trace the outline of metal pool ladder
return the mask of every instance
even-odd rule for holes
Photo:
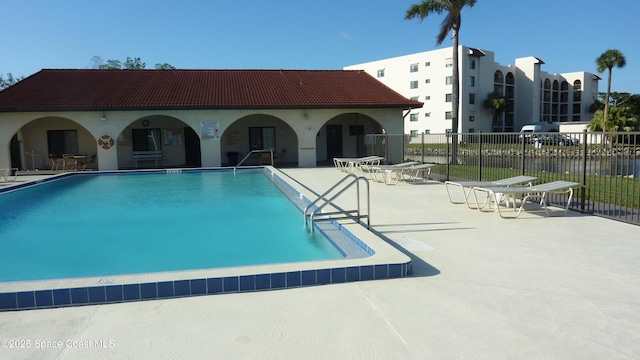
[[[234,166],[234,174],[236,170],[245,160],[246,160],[254,154],[258,153],[260,154],[264,153],[268,153],[270,155],[269,157],[271,166],[274,166],[274,158],[273,149],[269,149],[265,150],[253,150],[248,153],[243,159]]]
[[[312,234],[314,230],[314,220],[329,220],[336,219],[330,215],[342,215],[342,218],[349,218],[361,223],[361,219],[366,218],[366,228],[370,229],[370,196],[369,181],[366,177],[353,174],[349,174],[334,185],[307,206],[304,210],[304,222],[306,226]],[[328,205],[334,200],[354,185],[356,186],[357,200],[357,208],[353,210],[342,210],[331,212],[322,212],[323,208]],[[361,213],[360,186],[361,181],[366,185],[366,216]],[[324,216],[322,219],[314,219],[318,212]],[[330,197],[327,196],[336,190]],[[350,182],[343,184],[351,178]],[[309,224],[307,220],[309,218]]]

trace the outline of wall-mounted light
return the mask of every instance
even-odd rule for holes
[[[308,119],[309,116],[305,110],[303,113],[303,117],[306,119]]]
[[[107,118],[104,114],[100,119],[100,120],[105,121],[107,120]]]

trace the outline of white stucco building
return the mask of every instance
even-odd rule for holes
[[[543,130],[559,129],[562,124],[586,124],[591,118],[588,108],[597,98],[599,76],[585,72],[554,74],[542,70],[543,60],[534,57],[517,58],[514,65],[502,65],[495,62],[493,52],[459,45],[460,102],[458,130],[463,133],[484,132],[504,132],[519,131],[524,124],[540,124]],[[452,47],[440,49],[347,66],[346,70],[364,70],[394,90],[409,98],[425,103],[422,108],[412,109],[405,117],[405,132],[415,136],[422,133],[443,133],[451,130],[452,88]],[[483,106],[484,101],[494,90],[505,96],[513,105],[511,110],[497,116]]]
[[[241,158],[253,150],[272,150],[281,162],[290,166],[311,167],[331,162],[333,157],[360,157],[379,151],[365,144],[365,134],[403,133],[403,113],[422,104],[411,100],[388,88],[364,71],[302,70],[81,70],[64,69],[41,71],[0,92],[0,168],[39,169],[55,168],[55,158],[68,154],[95,160],[93,167],[103,171],[139,167],[187,167],[236,165],[231,155]],[[390,139],[386,145],[395,151],[383,154],[390,163],[403,161],[402,147],[390,143],[402,139]],[[139,156],[156,157],[153,162],[135,162]]]

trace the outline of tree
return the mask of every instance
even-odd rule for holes
[[[22,76],[16,78],[11,74],[13,73],[7,73],[5,78],[1,72],[0,74],[0,90],[4,89],[24,79],[26,77]]]
[[[125,69],[129,70],[144,69],[146,68],[146,63],[142,62],[140,57],[130,58],[132,57],[127,57],[124,63],[118,60],[110,59],[105,62],[100,56],[94,56],[91,60],[91,68],[96,69]],[[167,63],[155,63],[155,69],[164,70],[171,69],[175,69],[175,67]]]
[[[605,119],[603,110],[597,110],[594,115],[594,116],[587,126],[589,131],[603,131],[605,132],[632,131],[636,130],[636,126],[640,117],[636,114],[630,106],[611,106],[609,109],[609,116]]]
[[[146,65],[147,64],[140,61],[142,60],[138,57],[134,58],[127,57],[127,58],[124,64],[124,69],[145,69]]]
[[[491,111],[493,115],[492,119],[492,123],[501,118],[501,115],[511,107],[512,105],[507,99],[500,91],[495,91],[489,94],[483,103],[483,107]],[[501,131],[505,132],[505,126],[503,121],[501,127]]]
[[[609,109],[609,99],[611,92],[611,86],[612,68],[614,67],[623,68],[626,64],[626,60],[623,54],[618,50],[613,49],[609,49],[602,54],[596,59],[597,67],[597,71],[601,73],[608,69],[608,75],[607,90],[605,99],[604,104],[604,117],[603,122],[607,124],[608,118],[607,120]]]
[[[613,106],[609,107],[609,115],[605,121],[604,110],[596,110],[592,119],[587,126],[587,129],[592,132],[602,131],[605,132],[605,139],[612,147],[615,142],[624,141],[628,141],[628,134],[625,136],[619,137],[617,133],[621,131],[624,132],[637,131],[640,118],[640,116],[637,108],[631,103],[628,105]]]
[[[605,121],[604,112],[604,107],[606,93],[600,92],[598,95],[598,100],[592,104],[591,108],[593,111],[594,115],[587,127],[589,131],[603,131],[608,132],[629,131],[633,131],[637,130],[640,120],[640,95],[632,95],[626,92],[610,92],[609,97],[608,115]]]
[[[174,70],[175,68],[175,67],[167,63],[156,63],[155,65],[155,69],[160,70]]]
[[[107,60],[106,64],[101,65],[100,69],[121,69],[122,67],[121,61],[117,60],[109,59],[111,60]]]
[[[103,60],[101,56],[98,56],[96,55],[92,57],[90,61],[91,65],[90,66],[91,69],[101,69],[101,67],[103,64]]]
[[[458,39],[461,22],[461,11],[465,6],[472,7],[476,4],[476,0],[424,0],[420,3],[411,5],[404,16],[406,20],[417,19],[421,22],[427,17],[432,14],[441,14],[446,11],[446,16],[442,22],[440,30],[436,38],[436,46],[440,46],[449,33],[452,32],[452,59],[453,63],[452,76],[452,126],[451,130],[454,137],[452,142],[454,147],[452,162],[456,163],[459,108],[459,79],[458,44]]]

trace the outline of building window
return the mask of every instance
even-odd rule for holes
[[[430,100],[430,96],[428,94],[426,97],[425,95],[425,100]]]
[[[275,127],[249,127],[249,136],[250,150],[256,150],[275,149]]]
[[[410,87],[411,89],[415,89],[418,88],[418,81],[411,81],[410,83]]]
[[[452,94],[446,94],[445,97],[445,101],[448,102],[452,102]]]
[[[414,113],[410,114],[410,121],[413,122],[418,121],[418,118],[419,114],[417,113]]]
[[[427,79],[426,78],[425,83],[429,84],[427,83],[430,83],[430,79]]]
[[[410,130],[410,137],[413,138],[417,138],[418,136],[418,130]]]
[[[132,151],[161,151],[161,129],[132,129]]]
[[[430,117],[431,115],[430,111],[429,113],[428,111],[426,114],[425,112],[425,117]]]
[[[581,89],[581,81],[579,80],[575,80],[573,84],[573,90],[576,91],[580,91]]]
[[[53,154],[57,157],[61,158],[63,154],[78,154],[78,143],[77,130],[48,130],[47,133],[48,148],[49,154]]]
[[[364,129],[364,125],[350,125],[349,128],[349,135],[352,136],[360,136],[365,134]]]
[[[378,70],[377,71],[377,77],[379,78],[384,77],[385,73],[385,69],[380,69]]]
[[[451,58],[449,58],[445,60],[445,66],[446,68],[453,67],[453,59]]]
[[[473,93],[469,94],[469,104],[475,104],[475,94],[471,94]]]
[[[446,113],[445,111],[445,119],[450,119],[448,120],[452,119],[452,113],[451,111],[447,111]]]
[[[430,66],[430,62],[426,62],[425,65],[426,66]]]
[[[476,69],[476,60],[472,59],[469,62],[469,68],[472,69]]]
[[[451,85],[452,83],[452,76],[447,76],[445,79],[445,84],[447,85]]]
[[[413,96],[415,97],[411,97],[410,99],[415,101],[419,101],[419,96]]]
[[[475,77],[473,76],[469,76],[469,86],[471,87],[475,87]]]
[[[474,122],[475,120],[475,116],[471,115],[470,117],[469,115],[469,122]]]
[[[426,134],[430,134],[430,129],[426,129],[424,133]]]
[[[469,128],[468,132],[471,133],[475,133],[475,129],[473,128]]]
[[[411,64],[410,67],[410,71],[411,73],[418,72],[418,63],[414,63],[416,64]]]

